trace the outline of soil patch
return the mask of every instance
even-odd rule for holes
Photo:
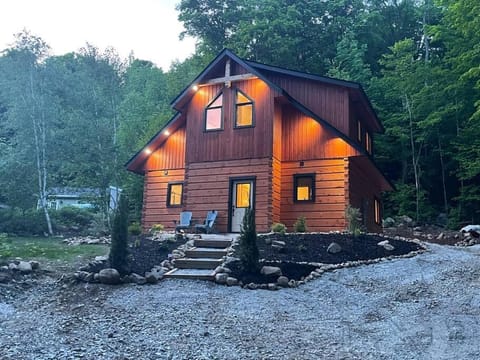
[[[163,241],[153,240],[145,236],[141,236],[135,239],[131,239],[129,246],[129,249],[131,257],[131,272],[143,275],[145,272],[149,271],[156,265],[161,264],[164,260],[168,259],[168,254],[171,254],[174,249],[185,243],[184,239],[171,238]]]
[[[328,234],[289,234],[283,235],[271,234],[263,236],[259,236],[257,243],[259,249],[260,257],[267,260],[273,260],[295,262],[311,262],[333,264],[351,261],[376,259],[392,255],[396,256],[406,254],[412,251],[420,250],[422,247],[416,243],[402,240],[397,240],[383,237],[376,235],[368,235],[362,234],[356,237],[350,234],[330,233]],[[339,244],[342,250],[339,253],[333,254],[327,252],[327,248],[333,242]],[[285,246],[280,249],[267,245],[267,242],[277,240],[285,242]],[[390,251],[376,244],[387,239],[394,249]]]
[[[364,235],[354,236],[349,234],[331,233],[329,234],[289,234],[283,235],[277,234],[259,235],[257,243],[259,251],[261,267],[265,265],[279,267],[282,271],[282,275],[297,281],[302,280],[318,267],[307,263],[339,264],[352,261],[371,260],[391,256],[398,256],[422,249],[420,245],[414,242],[391,239],[376,235]],[[267,276],[260,274],[260,270],[255,273],[244,272],[239,261],[227,264],[231,271],[231,276],[235,277],[244,284],[253,283],[259,284],[276,283],[278,275]],[[333,242],[337,243],[341,249],[338,253],[333,254],[326,251]],[[394,247],[391,251],[377,244],[386,240]],[[285,245],[281,247],[271,246],[273,241],[283,242]]]

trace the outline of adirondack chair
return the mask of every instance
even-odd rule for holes
[[[180,223],[179,221],[178,225],[176,220],[174,220],[175,228],[175,233],[179,233],[183,230],[188,230],[191,226],[191,224],[192,212],[186,211],[180,213]]]
[[[208,212],[205,220],[203,224],[196,224],[195,227],[195,231],[196,233],[201,232],[208,234],[212,232],[214,227],[215,222],[218,212],[214,210]]]

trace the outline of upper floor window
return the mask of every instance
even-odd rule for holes
[[[315,174],[294,174],[294,202],[313,202],[315,199]]]
[[[168,184],[167,197],[167,207],[171,207],[180,206],[182,205],[183,193],[183,184],[182,182],[178,182],[176,183],[170,183]]]
[[[248,127],[253,126],[253,114],[254,106],[253,101],[244,94],[239,90],[236,91],[235,106],[236,111],[235,116],[235,127]]]
[[[362,129],[360,120],[357,120],[357,139],[361,144],[362,140]]]
[[[219,94],[205,109],[205,131],[220,130],[223,128],[223,94]]]
[[[369,132],[367,130],[365,133],[365,145],[366,151],[370,154],[372,154],[372,139]]]
[[[381,205],[380,201],[376,198],[374,198],[374,220],[376,224],[380,225],[382,220],[381,213]]]

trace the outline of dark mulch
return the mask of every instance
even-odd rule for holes
[[[281,267],[282,273],[290,279],[301,280],[316,268],[310,265],[300,264],[301,262],[335,264],[351,261],[376,259],[392,255],[399,256],[422,248],[416,243],[400,240],[388,239],[389,243],[395,247],[394,251],[388,251],[376,244],[386,238],[375,235],[360,235],[356,237],[348,234],[335,234],[295,234],[279,235],[275,234],[259,236],[257,242],[262,265],[269,265]],[[233,262],[228,265],[232,271],[231,276],[235,277],[245,284],[253,282],[259,284],[275,282],[279,276],[265,276],[257,272],[252,274],[243,271],[240,262]],[[266,239],[283,241],[286,245],[281,251],[267,244]],[[333,241],[341,246],[342,251],[336,254],[327,253],[327,248]]]
[[[130,239],[129,244],[129,250],[132,258],[130,271],[142,275],[146,272],[151,270],[155,265],[159,265],[160,263],[168,258],[168,254],[172,253],[172,250],[185,243],[185,240],[176,238],[174,242],[169,240],[160,242],[151,240],[144,236],[139,236],[139,237]]]
[[[374,259],[384,257],[391,255],[402,255],[421,248],[418,244],[411,242],[400,240],[388,239],[389,243],[396,248],[392,251],[387,251],[382,247],[377,245],[378,242],[385,240],[385,238],[377,235],[360,235],[356,237],[349,234],[332,233],[330,234],[296,234],[260,236],[257,242],[261,258],[269,260],[277,260],[295,262],[312,262],[333,264],[350,261]],[[284,251],[279,251],[265,242],[266,237],[267,239],[284,241],[286,244]],[[335,254],[331,254],[327,252],[327,248],[333,241],[341,246],[342,252]]]

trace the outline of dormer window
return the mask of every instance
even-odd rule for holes
[[[205,130],[208,131],[223,130],[223,94],[219,94],[205,109]]]
[[[237,128],[246,127],[250,127],[254,125],[253,119],[254,109],[254,105],[253,101],[239,90],[237,90],[235,100],[235,127]]]

